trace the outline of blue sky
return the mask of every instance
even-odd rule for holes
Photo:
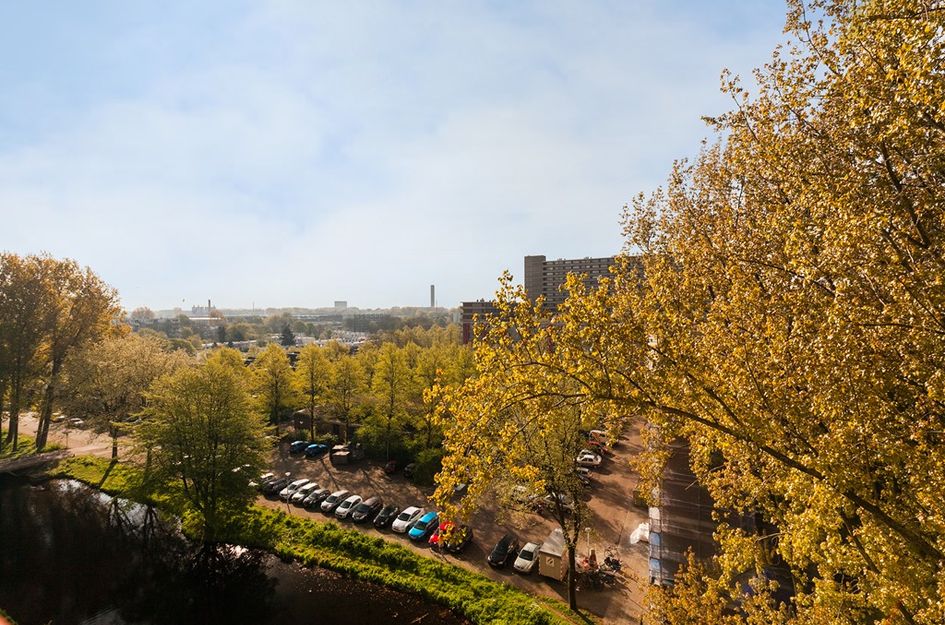
[[[0,215],[0,249],[74,257],[119,289],[125,306],[187,307],[211,297],[219,306],[326,306],[338,298],[360,307],[426,305],[431,282],[442,306],[490,295],[503,268],[520,277],[524,254],[544,254],[552,258],[610,255],[620,249],[619,211],[635,194],[661,186],[676,158],[694,155],[707,131],[698,117],[725,111],[729,104],[717,89],[723,67],[747,77],[783,37],[784,5],[779,1],[525,2],[215,2],[181,3],[73,2],[0,2]]]

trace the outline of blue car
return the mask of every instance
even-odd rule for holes
[[[304,452],[306,457],[312,458],[320,456],[328,452],[329,448],[327,445],[315,443],[316,444],[311,444],[304,448]]]
[[[289,449],[290,453],[300,453],[306,449],[311,443],[308,441],[298,440],[291,443]]]
[[[423,515],[413,526],[409,531],[408,535],[411,540],[418,541],[426,539],[438,526],[438,515],[434,510]]]

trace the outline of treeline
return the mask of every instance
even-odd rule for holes
[[[438,467],[442,434],[436,416],[442,410],[445,388],[460,385],[474,374],[475,366],[470,348],[459,344],[455,327],[434,327],[426,330],[418,327],[405,328],[383,335],[352,354],[344,345],[334,342],[324,346],[308,345],[300,349],[293,369],[286,351],[278,345],[270,344],[261,351],[247,371],[253,380],[255,394],[273,425],[293,411],[300,410],[311,418],[308,435],[315,439],[315,421],[337,420],[344,438],[353,424],[357,424],[357,438],[369,455],[376,458],[418,461],[420,479],[430,479]]]
[[[19,416],[24,409],[35,407],[40,414],[35,446],[41,451],[45,447],[52,415],[62,388],[64,368],[70,357],[109,333],[120,312],[116,292],[89,269],[80,267],[75,261],[55,259],[47,255],[20,256],[4,252],[0,257],[0,416],[5,410],[9,415],[9,429],[4,440],[0,418],[0,451],[6,443],[16,449],[19,441]]]

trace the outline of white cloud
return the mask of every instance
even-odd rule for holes
[[[617,221],[621,205],[635,193],[660,185],[674,158],[693,153],[705,133],[697,117],[725,106],[716,93],[718,71],[725,65],[745,68],[764,62],[778,32],[769,25],[731,41],[694,20],[664,15],[657,4],[634,9],[584,3],[540,4],[527,9],[440,5],[417,9],[299,2],[265,4],[221,33],[209,33],[206,49],[185,64],[157,72],[143,91],[98,98],[71,127],[0,150],[1,248],[71,256],[90,265],[120,289],[127,305],[172,306],[212,298],[222,305],[325,305],[338,297],[360,306],[423,304],[432,281],[445,305],[490,294],[503,267],[520,274],[523,255],[580,256],[610,254],[620,246]],[[138,34],[151,45],[161,37],[146,29]]]

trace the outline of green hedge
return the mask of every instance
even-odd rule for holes
[[[317,566],[421,596],[425,599],[449,607],[478,625],[554,625],[590,621],[585,615],[575,615],[560,601],[534,596],[451,564],[422,556],[399,544],[355,530],[342,527],[333,522],[321,522],[288,515],[282,511],[252,505],[223,532],[221,541],[270,551],[285,560],[296,560],[310,566]],[[72,458],[60,463],[52,476],[77,479],[113,494],[132,492],[139,480],[133,467],[98,458]]]

